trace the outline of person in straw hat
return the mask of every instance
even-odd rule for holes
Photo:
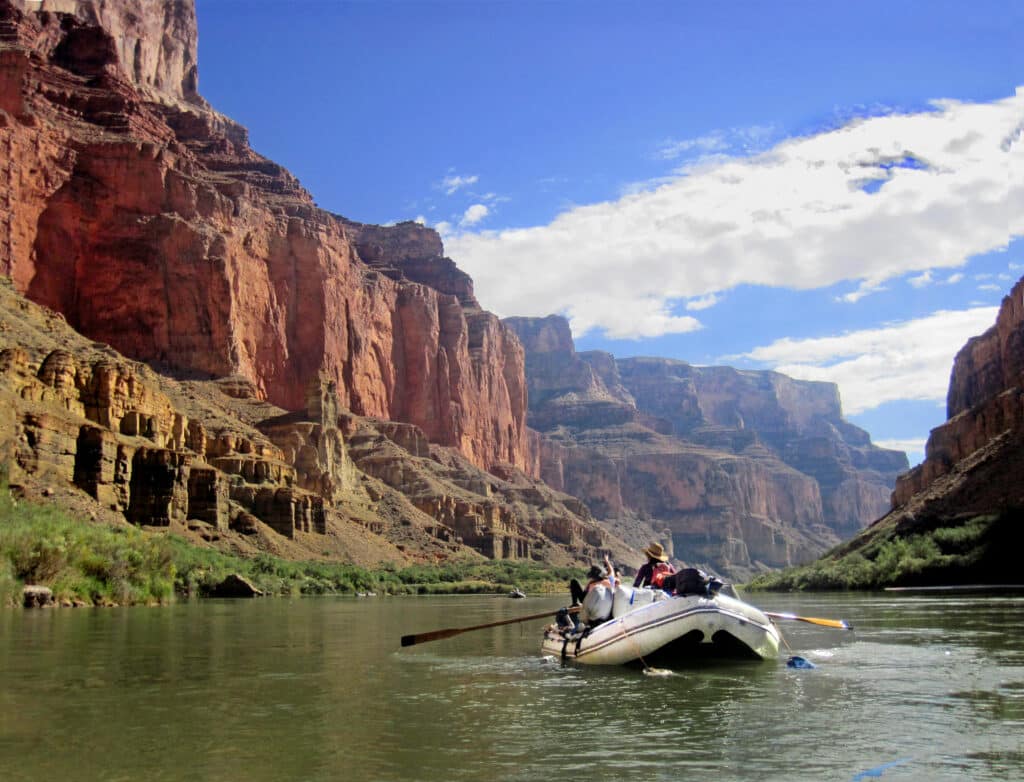
[[[676,570],[668,561],[669,557],[660,543],[654,542],[642,552],[647,555],[647,562],[638,570],[633,587],[653,586],[661,589],[665,576],[675,574]]]

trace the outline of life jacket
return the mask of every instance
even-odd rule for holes
[[[656,588],[661,588],[666,576],[674,574],[675,570],[673,566],[666,562],[659,562],[652,566],[652,572],[651,585]]]

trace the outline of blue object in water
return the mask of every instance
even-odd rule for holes
[[[877,767],[860,772],[853,777],[850,782],[857,782],[869,778],[878,778],[882,776],[885,770],[897,766],[910,762],[910,758],[903,758],[881,765]]]
[[[799,669],[812,669],[817,667],[812,662],[800,656],[791,656],[786,663],[787,667]]]

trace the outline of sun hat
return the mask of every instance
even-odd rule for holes
[[[669,556],[665,553],[661,543],[653,543],[647,548],[642,551],[649,557],[656,560],[664,562],[668,560]]]

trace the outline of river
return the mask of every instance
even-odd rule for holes
[[[563,667],[538,655],[540,621],[504,626],[401,649],[401,635],[487,622],[556,608],[556,598],[467,597],[195,601],[162,608],[0,611],[0,780],[57,780],[416,781],[575,780],[1024,780],[1024,597],[759,594],[752,600],[766,610],[846,619],[856,626],[851,633],[784,621],[784,637],[793,651],[817,664],[813,670],[788,669],[783,662],[721,664],[654,678],[635,670]]]

